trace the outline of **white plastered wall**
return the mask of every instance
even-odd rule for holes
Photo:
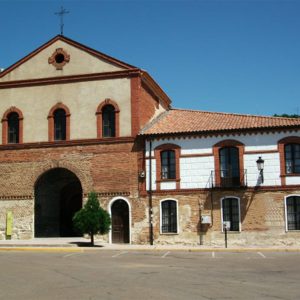
[[[156,166],[156,162],[154,158],[154,149],[163,144],[175,144],[181,147],[181,151],[180,166],[180,189],[208,188],[211,173],[214,169],[214,160],[212,147],[217,143],[221,141],[230,139],[239,141],[245,145],[245,152],[255,152],[244,154],[244,168],[247,173],[247,185],[251,187],[259,185],[281,185],[280,174],[280,167],[279,152],[263,153],[265,151],[278,151],[278,141],[284,137],[293,136],[300,136],[300,132],[294,131],[284,133],[266,133],[247,135],[231,136],[233,135],[211,137],[179,139],[181,138],[158,140],[152,141],[152,180],[153,182],[152,187],[155,191],[155,185],[156,175],[153,171]],[[259,179],[256,161],[260,155],[264,160],[264,184]],[[286,184],[300,184],[300,177],[286,177]],[[147,181],[149,180],[148,171],[149,164],[146,159],[146,167]],[[146,157],[149,157],[149,141],[146,146]],[[165,187],[161,183],[161,189],[170,189],[170,184]],[[185,155],[196,155],[193,157],[184,157]],[[149,182],[146,187],[149,188]],[[208,156],[201,156],[206,154]]]

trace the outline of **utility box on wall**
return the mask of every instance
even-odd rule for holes
[[[201,223],[204,224],[211,224],[211,216],[209,215],[202,215],[201,218]]]

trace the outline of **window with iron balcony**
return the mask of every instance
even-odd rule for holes
[[[211,178],[212,186],[215,187],[229,188],[236,187],[242,187],[247,185],[246,170],[243,169],[244,163],[244,158],[243,160],[244,152],[244,145],[238,141],[234,140],[225,140],[218,143],[213,146],[213,150],[215,163],[215,170],[211,174]]]

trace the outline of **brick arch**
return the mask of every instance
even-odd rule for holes
[[[48,116],[48,137],[49,141],[54,141],[54,112],[58,109],[62,109],[65,111],[66,115],[66,139],[67,141],[70,140],[70,116],[71,116],[69,108],[67,106],[60,102],[59,102],[53,106],[50,110]]]
[[[120,110],[118,104],[113,100],[109,98],[107,98],[98,105],[96,112],[96,116],[97,132],[97,138],[103,138],[102,133],[102,112],[103,108],[107,105],[111,105],[114,107],[115,111],[115,136],[118,137],[119,137],[119,116]]]
[[[14,106],[12,106],[4,112],[1,122],[2,122],[2,144],[7,144],[8,142],[8,117],[10,113],[17,113],[19,117],[19,143],[23,143],[23,118],[24,120],[23,114],[21,110]]]
[[[220,186],[221,182],[220,165],[220,157],[219,153],[221,148],[228,147],[236,147],[238,150],[239,156],[240,180],[240,184],[243,185],[245,184],[244,179],[244,159],[245,145],[239,141],[232,139],[226,139],[228,140],[223,140],[213,145],[214,164],[215,168],[215,182],[216,186]]]
[[[92,182],[91,178],[88,174],[84,174],[80,169],[66,162],[58,161],[52,161],[52,162],[46,165],[42,166],[35,171],[33,175],[33,191],[35,188],[36,184],[40,178],[44,174],[49,171],[56,168],[62,168],[74,173],[79,180],[81,184],[82,188],[82,194],[86,194],[92,190]]]
[[[286,185],[286,176],[293,176],[293,173],[292,175],[288,174],[286,174],[285,161],[285,153],[284,148],[286,144],[294,143],[299,144],[300,144],[300,137],[296,136],[290,136],[280,139],[278,142],[278,150],[280,157],[280,173],[281,183],[282,185]]]
[[[156,182],[157,190],[161,190],[161,182],[171,181],[175,181],[176,183],[176,190],[180,189],[180,163],[179,161],[181,153],[181,147],[175,144],[170,143],[166,143],[158,146],[154,149],[154,155],[156,163]],[[161,176],[161,152],[166,150],[171,150],[175,151],[175,155],[176,173],[176,178],[174,179],[162,179]]]

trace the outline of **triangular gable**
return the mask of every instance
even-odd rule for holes
[[[61,35],[58,35],[23,58],[2,72],[0,74],[0,82],[9,81],[45,78],[60,76],[65,76],[81,74],[101,73],[118,71],[136,69],[135,67],[90,48]],[[64,55],[66,63],[58,68],[55,60],[54,59],[55,55],[61,51]]]

